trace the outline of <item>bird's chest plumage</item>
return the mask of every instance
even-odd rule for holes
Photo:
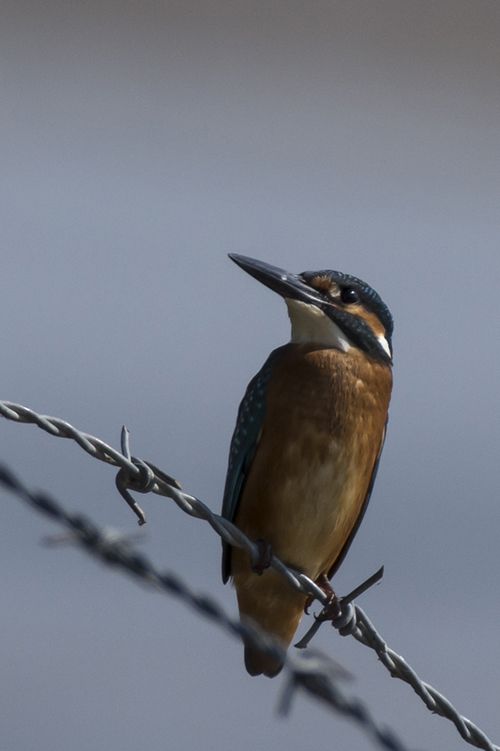
[[[274,366],[266,391],[266,407],[257,449],[244,487],[235,521],[251,539],[265,539],[282,560],[315,578],[321,573],[326,573],[340,553],[360,514],[383,438],[391,385],[390,369],[357,353],[348,354],[332,349],[322,349],[317,346],[291,344]]]

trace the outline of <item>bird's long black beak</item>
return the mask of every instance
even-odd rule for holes
[[[228,254],[231,259],[244,270],[256,279],[283,297],[296,300],[310,304],[320,305],[325,303],[325,299],[313,288],[304,282],[300,275],[294,274],[280,268],[252,258],[236,254]]]

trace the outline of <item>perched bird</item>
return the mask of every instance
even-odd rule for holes
[[[307,575],[328,592],[329,581],[342,562],[363,518],[372,490],[384,439],[392,382],[392,316],[378,294],[360,279],[340,272],[328,270],[295,274],[248,257],[233,254],[229,257],[244,270],[285,299],[291,321],[291,342],[273,351],[257,375],[250,382],[240,406],[232,440],[221,516],[234,522],[251,541],[259,541],[263,565],[252,566],[247,552],[223,543],[222,573],[224,584],[232,576],[241,618],[252,619],[288,647],[299,624],[307,599],[268,567],[272,552],[287,565]],[[249,645],[245,647],[245,667],[251,675],[275,676],[282,667],[279,662]]]

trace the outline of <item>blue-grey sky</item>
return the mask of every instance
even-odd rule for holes
[[[377,289],[395,316],[395,384],[383,460],[368,513],[334,585],[343,594],[385,563],[385,580],[359,601],[391,647],[496,741],[500,743],[498,617],[500,503],[498,340],[500,261],[500,4],[495,0],[401,0],[193,2],[131,1],[68,2],[4,0],[0,7],[0,238],[0,345],[2,353],[2,398],[60,417],[118,447],[121,424],[131,429],[132,451],[176,476],[187,490],[219,510],[230,437],[243,388],[272,348],[288,340],[289,326],[283,301],[239,270],[225,255],[230,252],[247,254],[293,270],[332,268],[360,276]],[[286,722],[274,716],[281,680],[251,679],[244,671],[241,646],[173,601],[148,592],[68,548],[45,550],[38,541],[55,528],[2,494],[0,608],[0,743],[8,750],[121,751],[338,748],[355,751],[373,748],[359,730],[301,698]],[[116,493],[113,469],[88,458],[75,444],[50,437],[33,426],[1,422],[1,456],[32,486],[43,488],[104,524],[135,531],[135,518]],[[324,626],[316,643],[356,675],[346,690],[365,699],[378,719],[391,724],[411,747],[455,751],[463,743],[450,723],[429,714],[409,687],[391,679],[372,653]],[[207,524],[186,518],[168,499],[140,497],[148,519],[143,550],[236,613],[234,592],[220,582],[220,543]]]

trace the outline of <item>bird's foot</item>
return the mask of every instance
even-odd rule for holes
[[[324,620],[330,620],[330,609],[332,614],[331,619],[335,618],[338,614],[340,610],[339,601],[334,591],[328,578],[325,574],[321,574],[315,581],[315,584],[322,589],[323,592],[329,597],[330,601],[324,608],[328,608],[328,617]],[[310,595],[307,598],[304,608],[305,614],[309,614],[309,608],[315,600],[314,596]]]
[[[315,584],[322,589],[325,594],[330,597],[335,596],[335,594],[330,581],[326,575],[327,574],[320,574],[320,576],[316,579]]]
[[[318,618],[322,621],[332,621],[339,616],[341,612],[340,600],[334,592],[329,602],[324,607],[322,612]]]
[[[264,571],[271,565],[273,554],[271,544],[264,540],[260,539],[253,542],[258,548],[258,555],[256,559],[250,560],[250,564],[251,570],[259,575],[262,575]]]

